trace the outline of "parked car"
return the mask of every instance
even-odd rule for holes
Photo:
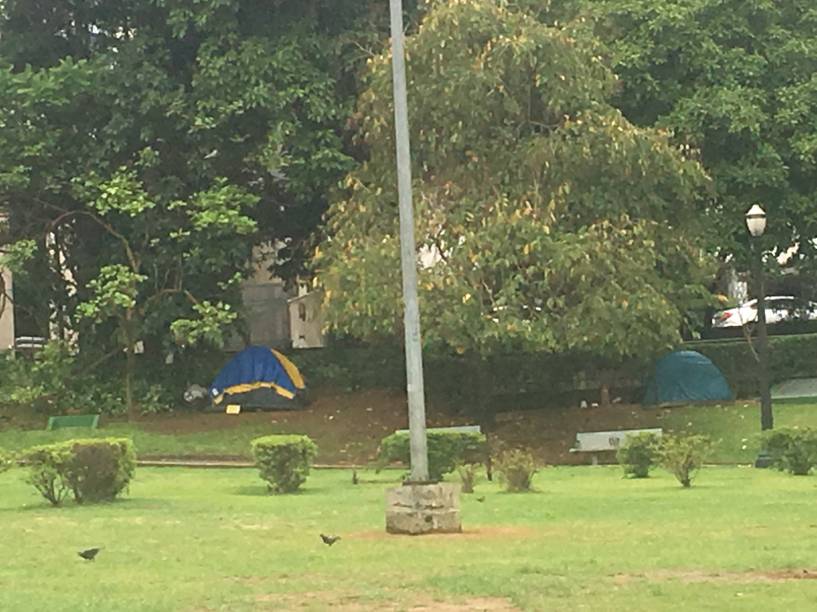
[[[809,301],[800,300],[792,296],[768,296],[765,302],[765,315],[767,324],[771,325],[788,321],[817,321],[817,303]],[[754,324],[757,320],[757,299],[748,301],[737,307],[716,312],[712,320],[712,328],[737,328],[749,324]]]

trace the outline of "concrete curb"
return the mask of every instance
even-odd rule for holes
[[[214,469],[231,468],[235,469],[242,468],[254,468],[255,464],[248,461],[205,460],[163,459],[146,459],[142,460],[137,460],[137,466],[148,467],[174,467]],[[359,470],[368,469],[369,466],[353,465],[321,464],[313,464],[312,469],[334,469]]]

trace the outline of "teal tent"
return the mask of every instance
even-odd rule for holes
[[[722,372],[706,356],[694,351],[676,351],[666,355],[657,361],[653,374],[647,386],[643,401],[643,405],[674,404],[728,400],[735,398]]]

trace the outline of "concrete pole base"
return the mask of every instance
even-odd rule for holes
[[[402,486],[386,491],[386,532],[394,534],[418,535],[432,533],[458,533],[462,531],[460,514],[459,485],[447,483],[407,483]]]

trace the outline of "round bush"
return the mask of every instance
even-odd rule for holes
[[[270,435],[253,440],[251,445],[254,458],[262,479],[268,483],[269,490],[278,493],[285,493],[294,492],[305,482],[318,449],[314,442],[309,437],[302,435]]]
[[[794,475],[808,475],[811,470],[817,463],[817,431],[807,428],[781,428],[765,432],[762,437],[764,447],[771,456],[773,464],[778,469],[787,471]]]
[[[690,487],[694,474],[702,465],[708,452],[710,451],[712,444],[708,437],[699,435],[674,435],[672,436],[663,436],[657,450],[657,456],[661,466],[675,476],[684,488]]]
[[[646,432],[627,436],[617,452],[617,460],[623,468],[625,475],[635,478],[648,478],[650,469],[655,465],[657,447],[660,443],[660,437],[654,433]]]
[[[512,492],[521,492],[531,490],[532,482],[533,477],[538,470],[538,464],[535,458],[530,452],[518,449],[503,452],[498,458],[497,463],[497,470],[501,480],[505,485],[507,491]]]

